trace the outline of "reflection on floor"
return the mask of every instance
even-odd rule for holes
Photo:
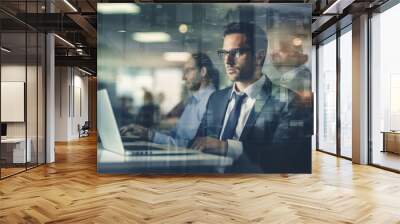
[[[25,170],[25,167],[21,168],[1,168],[1,178],[3,178],[17,173]]]
[[[393,169],[398,170],[400,171],[400,155],[398,154],[393,153],[389,152],[383,152],[376,150],[373,154],[373,164],[375,164]]]
[[[313,173],[301,175],[176,175],[100,175],[96,173],[96,137],[88,137],[75,142],[56,145],[56,163],[45,165],[0,181],[0,223],[181,223],[353,223],[399,223],[400,217],[400,190],[400,174],[394,173],[373,167],[354,164],[350,161],[319,152],[313,152]]]
[[[25,164],[9,164],[1,163],[1,171],[0,169],[1,174],[1,178],[4,178],[11,175],[24,171],[33,167],[35,167],[38,165],[35,163],[27,163],[25,167]]]

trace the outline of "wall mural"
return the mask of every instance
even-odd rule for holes
[[[311,22],[312,10],[310,4],[206,3],[164,4],[98,3],[98,120],[98,173],[311,173],[311,136],[313,132],[313,96],[311,90]]]

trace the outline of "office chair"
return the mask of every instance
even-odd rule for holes
[[[82,137],[87,137],[89,135],[89,131],[90,127],[89,121],[85,121],[85,123],[80,127],[79,123],[78,126],[79,138]]]

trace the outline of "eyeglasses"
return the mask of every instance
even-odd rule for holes
[[[223,59],[227,56],[231,57],[230,58],[234,57],[233,58],[237,59],[246,52],[252,50],[249,48],[235,48],[237,49],[228,50],[230,51],[222,50],[222,49],[217,51],[218,56],[222,59]]]

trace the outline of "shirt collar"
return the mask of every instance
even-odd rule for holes
[[[233,93],[240,95],[244,93],[249,97],[252,98],[256,98],[266,81],[265,75],[263,73],[261,77],[255,82],[250,85],[243,90],[243,93],[237,91],[235,87],[235,84],[233,85],[231,94],[230,98],[232,99],[233,95]]]
[[[283,74],[282,75],[280,79],[281,82],[288,82],[294,79],[297,73],[302,69],[303,69],[303,66],[298,66],[290,70]]]
[[[201,100],[203,98],[208,94],[215,91],[215,87],[211,84],[203,88],[201,88],[198,90],[192,93],[192,95],[197,102]]]

